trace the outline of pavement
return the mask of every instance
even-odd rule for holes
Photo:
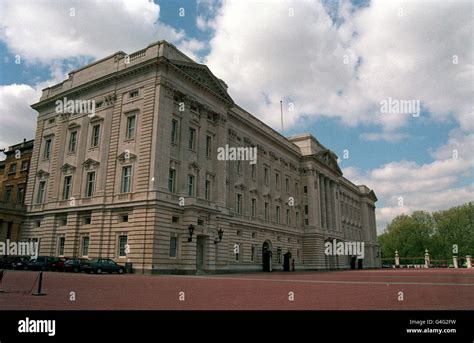
[[[38,272],[24,271],[7,271],[0,286],[0,310],[470,310],[474,309],[474,269],[381,269],[377,270],[355,270],[324,272],[283,272],[187,276],[129,274],[125,275],[43,272],[42,296],[30,295],[37,290]]]

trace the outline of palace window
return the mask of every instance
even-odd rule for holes
[[[70,153],[74,153],[76,150],[77,144],[77,140],[78,132],[76,129],[75,131],[71,131],[70,134],[69,140],[68,151]]]
[[[72,181],[72,176],[69,175],[64,177],[63,190],[63,198],[64,200],[69,199],[71,195]]]
[[[242,194],[236,194],[236,212],[240,214],[242,213]]]
[[[48,159],[50,158],[52,143],[52,139],[50,138],[48,139],[46,139],[45,142],[43,153],[43,157],[44,159]]]
[[[188,196],[194,196],[195,192],[195,184],[194,180],[196,178],[192,175],[188,175]]]
[[[212,150],[212,137],[208,135],[206,137],[206,156],[207,158],[211,158]]]
[[[39,205],[40,204],[44,202],[44,198],[46,185],[46,181],[40,181],[39,183],[37,197],[36,201]]]
[[[88,256],[89,246],[89,236],[84,236],[82,239],[82,255],[83,257],[87,257]]]
[[[95,185],[95,178],[96,176],[95,171],[91,171],[93,172],[88,172],[86,178],[86,191],[85,196],[87,197],[91,197],[94,195]]]
[[[169,257],[176,258],[177,256],[177,252],[178,240],[176,236],[172,236],[171,238],[170,236],[170,250]]]
[[[65,239],[65,237],[59,237],[58,242],[58,256],[64,256]]]
[[[251,215],[252,217],[256,217],[257,211],[257,199],[253,198],[252,198],[251,203]]]
[[[176,192],[175,191],[175,184],[176,174],[176,170],[172,168],[169,169],[168,187],[169,191],[172,193]]]
[[[126,248],[128,240],[128,236],[126,235],[120,235],[118,238],[118,257],[126,257]]]
[[[188,147],[188,149],[193,150],[193,151],[196,150],[196,129],[192,128],[189,128]]]
[[[280,223],[280,206],[276,206],[275,211],[275,219],[276,223]]]
[[[206,180],[205,183],[205,198],[206,200],[210,200],[211,185],[211,181],[210,180]]]
[[[121,189],[122,194],[123,193],[127,193],[131,192],[131,182],[132,170],[132,166],[124,166],[122,169]]]
[[[178,122],[177,120],[173,119],[171,125],[171,143],[176,144],[178,144],[178,131],[179,127]]]
[[[133,139],[135,138],[136,120],[136,116],[134,113],[133,115],[129,115],[127,116],[126,127],[126,139],[129,140]]]
[[[99,124],[92,126],[91,141],[91,147],[98,147],[100,139],[100,131],[101,125]]]
[[[251,164],[251,174],[252,180],[255,180],[256,178],[256,164]]]

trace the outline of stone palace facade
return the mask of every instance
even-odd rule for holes
[[[359,241],[365,244],[363,268],[380,266],[376,232],[374,191],[363,185],[356,185],[344,178],[337,162],[337,156],[309,134],[284,137],[235,104],[227,92],[227,86],[204,65],[196,63],[167,42],[160,41],[130,55],[119,52],[70,73],[68,79],[44,90],[39,102],[31,106],[39,113],[26,195],[27,214],[22,229],[22,239],[39,241],[40,254],[73,257],[109,257],[120,263],[131,263],[137,272],[176,273],[258,271],[263,269],[282,270],[285,254],[289,252],[297,270],[350,268],[354,256],[326,256],[324,245],[326,241]],[[217,159],[217,149],[226,147],[257,147],[256,162]],[[95,100],[95,111],[91,113],[75,107],[74,111],[58,110],[58,102]]]

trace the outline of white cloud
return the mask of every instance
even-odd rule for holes
[[[397,214],[419,209],[436,210],[455,205],[474,198],[472,182],[463,182],[465,178],[472,178],[474,158],[472,154],[474,125],[472,95],[473,65],[471,4],[467,2],[391,2],[383,0],[373,0],[367,8],[354,10],[348,0],[330,8],[332,16],[338,13],[340,25],[335,25],[320,1],[305,1],[263,1],[259,2],[227,1],[223,3],[212,23],[215,33],[210,43],[211,50],[206,60],[212,70],[229,85],[229,91],[235,101],[274,127],[279,127],[279,101],[294,102],[294,111],[285,110],[285,127],[293,125],[302,126],[302,118],[314,119],[322,116],[339,117],[347,125],[366,124],[379,125],[382,132],[365,132],[359,137],[369,141],[382,140],[396,142],[409,136],[399,130],[417,119],[408,114],[380,114],[381,101],[390,98],[397,100],[419,100],[422,106],[421,121],[428,112],[432,120],[444,121],[452,117],[457,121],[460,129],[452,131],[449,143],[431,153],[434,159],[432,163],[421,164],[411,161],[392,162],[365,173],[353,168],[344,169],[345,177],[375,189],[383,207],[377,210],[379,229]],[[403,197],[405,203],[400,208],[398,204],[398,197]],[[453,158],[453,149],[458,149],[459,158]]]
[[[378,231],[382,232],[387,222],[397,215],[403,213],[409,213],[415,210],[428,210],[432,211],[444,209],[470,201],[474,200],[474,133],[465,135],[458,129],[450,131],[450,137],[447,143],[432,152],[433,162],[420,165],[412,161],[406,161],[392,162],[367,172],[361,172],[358,168],[351,167],[343,169],[344,175],[356,183],[365,184],[374,189],[379,199],[383,199],[382,206],[377,211]]]
[[[284,99],[295,104],[295,112],[286,111],[286,126],[295,125],[305,114],[311,117],[326,116],[340,116],[346,124],[368,123],[382,125],[384,135],[365,137],[371,139],[395,138],[396,130],[407,124],[409,115],[380,115],[380,101],[389,98],[404,100],[419,100],[437,121],[453,115],[465,131],[474,130],[474,121],[468,119],[472,114],[472,102],[473,52],[471,48],[472,31],[471,8],[469,3],[407,2],[402,3],[373,0],[369,7],[353,11],[348,1],[342,1],[338,9],[345,22],[339,26],[335,25],[319,1],[263,1],[259,2],[229,1],[223,3],[212,23],[216,33],[210,43],[211,49],[207,61],[212,71],[228,83],[230,92],[236,101],[274,127],[279,125],[279,100]],[[458,57],[459,64],[453,64],[453,55]],[[403,6],[403,16],[399,16],[399,7]]]
[[[34,138],[34,134],[36,126],[36,112],[29,107],[35,100],[33,99],[38,99],[41,93],[33,87],[22,84],[13,84],[0,86],[0,111],[1,115],[0,136],[0,148],[4,149],[13,144],[21,142],[23,138],[30,139]]]
[[[28,140],[34,138],[35,134],[37,119],[37,112],[30,107],[34,103],[38,101],[41,95],[42,90],[52,84],[58,83],[66,77],[67,73],[62,65],[58,63],[53,63],[50,68],[51,79],[38,83],[33,86],[21,84],[0,85],[0,116],[2,124],[0,127],[0,148],[4,149],[11,145],[21,142],[25,138]],[[4,157],[0,155],[0,160]]]
[[[10,51],[21,56],[31,62],[38,62],[49,63],[55,59],[74,58],[81,56],[91,56],[95,58],[101,58],[120,50],[131,53],[142,48],[155,41],[165,39],[177,45],[181,44],[191,52],[195,52],[194,48],[200,48],[199,44],[188,40],[184,31],[176,29],[159,21],[160,11],[160,6],[148,0],[80,1],[42,1],[36,2],[26,1],[2,1],[0,8],[0,37],[6,44]]]
[[[400,141],[409,137],[409,135],[404,133],[390,132],[383,132],[379,133],[367,132],[368,133],[363,133],[359,136],[364,140],[370,141],[374,141],[383,140],[389,142],[396,142]]]

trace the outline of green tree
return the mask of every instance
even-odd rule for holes
[[[400,257],[423,257],[425,249],[430,249],[432,240],[435,230],[435,222],[430,213],[422,211],[417,211],[410,215],[400,215],[393,219],[379,239],[383,258],[393,258],[395,250],[398,250]]]
[[[433,216],[437,224],[437,229],[434,237],[434,241],[437,247],[436,255],[440,258],[450,259],[454,255],[463,256],[463,257],[469,254],[474,254],[474,206],[471,202],[463,205],[451,208],[447,210],[435,212]],[[455,248],[457,247],[457,254]]]
[[[433,214],[423,211],[417,211],[409,215],[399,215],[390,222],[384,232],[379,237],[380,248],[382,253],[383,258],[393,258],[395,250],[398,250],[401,258],[412,257],[423,257],[425,249],[429,250],[432,259],[443,260],[450,260],[455,253],[452,248],[458,248],[458,256],[463,257],[466,255],[474,255],[474,203],[468,203],[463,205],[451,208],[447,210],[434,212]],[[402,263],[414,263],[414,261],[402,261]]]

